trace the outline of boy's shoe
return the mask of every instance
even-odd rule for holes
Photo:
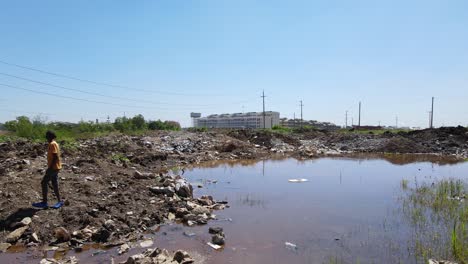
[[[57,202],[55,205],[52,206],[53,209],[57,209],[61,208],[64,204],[64,202],[62,201]]]
[[[40,208],[48,208],[48,204],[43,202],[36,202],[38,203],[33,203],[32,206]]]

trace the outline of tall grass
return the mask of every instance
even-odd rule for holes
[[[412,188],[401,186],[407,193],[404,203],[403,210],[410,223],[413,228],[414,250],[417,256],[421,258],[425,261],[429,258],[446,258],[455,260],[461,263],[468,263],[468,233],[466,227],[468,220],[468,201],[465,200],[465,195],[468,190],[467,184],[460,180],[452,179],[445,179],[431,184],[427,183]]]

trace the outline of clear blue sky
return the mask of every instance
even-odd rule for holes
[[[0,60],[37,69],[126,87],[111,87],[67,79],[0,63],[0,83],[36,91],[106,103],[84,102],[0,86],[0,123],[22,114],[33,116],[40,113],[50,121],[104,120],[109,114],[112,120],[117,116],[142,114],[148,119],[175,119],[185,126],[190,124],[189,112],[196,111],[204,114],[249,111],[261,111],[261,92],[265,89],[267,110],[279,111],[282,117],[300,116],[299,99],[304,101],[304,118],[343,124],[346,110],[356,123],[359,100],[363,103],[362,124],[375,125],[394,125],[398,115],[400,125],[427,127],[431,96],[435,97],[435,125],[468,125],[468,1],[458,1],[270,1],[127,1],[5,1],[0,11]],[[4,73],[71,89],[80,89],[86,93],[48,86],[4,75]]]

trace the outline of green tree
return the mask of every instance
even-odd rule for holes
[[[134,130],[142,130],[146,129],[146,123],[144,118],[143,115],[139,114],[139,115],[134,116],[131,120],[132,125]]]

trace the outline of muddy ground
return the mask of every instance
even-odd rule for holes
[[[327,155],[346,155],[354,153],[431,153],[462,159],[468,158],[468,129],[461,127],[396,133],[373,134],[314,131],[295,134],[282,134],[269,131],[227,130],[194,133],[190,132],[159,132],[144,136],[112,135],[70,144],[62,142],[62,157],[64,166],[59,175],[61,193],[67,205],[58,210],[36,210],[30,204],[41,200],[40,181],[45,170],[46,158],[46,143],[35,143],[24,141],[0,143],[0,253],[12,245],[25,245],[29,247],[48,246],[78,249],[87,243],[98,242],[110,247],[123,245],[129,241],[136,241],[146,232],[155,232],[160,224],[175,221],[188,225],[204,225],[213,218],[216,210],[221,210],[228,206],[228,201],[216,201],[217,197],[192,197],[192,189],[204,186],[192,186],[183,179],[183,168],[212,160],[234,160],[267,158],[279,156],[302,158],[312,158]],[[50,203],[56,202],[50,191]]]

